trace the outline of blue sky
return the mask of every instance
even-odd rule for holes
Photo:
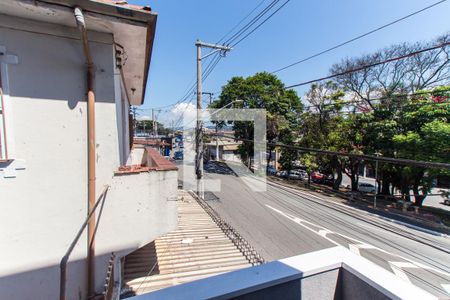
[[[233,76],[248,76],[260,71],[272,71],[300,59],[316,53],[436,2],[438,0],[382,0],[372,1],[350,0],[322,0],[312,1],[292,0],[266,23],[229,53],[218,65],[204,84],[204,91],[214,92],[219,95],[221,87]],[[151,1],[129,0],[129,3],[152,6],[153,11],[158,12],[158,21],[145,103],[141,108],[146,109],[163,106],[176,102],[182,97],[195,75],[196,61],[196,50],[194,44],[197,38],[212,43],[217,41],[263,0],[230,0],[226,1],[212,0],[155,0]],[[435,7],[369,36],[307,62],[278,73],[279,78],[287,85],[327,75],[331,65],[346,57],[358,56],[395,43],[429,40],[450,30],[450,0]],[[159,114],[159,120],[168,122],[173,116],[163,111]],[[141,115],[150,115],[150,110],[142,110]],[[304,88],[298,90],[300,97],[306,92]],[[261,8],[269,4],[271,0],[265,0]]]

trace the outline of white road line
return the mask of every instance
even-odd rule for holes
[[[327,234],[331,233],[331,232],[327,230],[321,229],[320,231],[319,229],[319,233],[318,231],[319,235],[320,235],[324,237],[326,237]]]
[[[387,218],[383,216],[356,208],[349,206],[345,204],[330,200],[317,196],[308,192],[301,191],[297,189],[287,186],[275,182],[271,182],[273,185],[291,190],[292,192],[302,196],[308,196],[320,200],[329,204],[337,205],[342,207],[348,209],[360,212],[378,219],[381,219],[388,222],[414,229],[415,230],[438,236],[445,238],[450,238],[450,235],[432,230],[424,228],[411,224],[401,221]]]
[[[441,284],[441,285],[445,291],[449,294],[450,294],[450,284]]]
[[[340,233],[334,232],[324,227],[302,219],[290,214],[286,213],[271,206],[265,203],[265,206],[305,228],[310,231],[315,233],[336,245],[345,247],[348,245],[342,245],[328,237],[327,234],[332,234],[339,235],[344,238],[355,242],[355,244],[348,243],[349,250],[361,256],[359,249],[373,249],[392,256],[395,256],[406,261],[404,262],[392,262],[388,261],[394,274],[405,280],[410,281],[406,274],[401,268],[420,268],[425,269],[450,277],[449,273],[445,272],[412,260],[397,254],[391,253],[379,248]],[[450,289],[450,285],[441,284],[446,290],[450,295],[450,292],[446,289]],[[322,228],[317,231],[309,227],[305,224],[311,225],[317,228]]]
[[[320,235],[317,231],[311,228],[310,228],[304,224],[303,225],[304,220],[306,224],[306,220],[301,219],[297,217],[295,217],[287,213],[285,213],[275,208],[274,208],[267,204],[264,205],[271,209],[283,216],[298,224],[308,230],[312,232]],[[337,246],[342,246],[340,244],[325,236],[321,236],[326,239],[332,243]],[[323,226],[321,226],[313,225],[320,228]],[[328,232],[332,232],[326,229],[324,229]]]
[[[398,264],[402,264],[402,262],[389,262],[389,264],[391,268],[395,275],[408,282],[411,283],[411,282],[407,275],[402,269],[402,267],[398,266]]]
[[[358,250],[363,249],[375,249],[375,247],[371,245],[365,243],[363,244],[349,244],[349,250],[354,253],[360,256],[361,256],[360,251]]]

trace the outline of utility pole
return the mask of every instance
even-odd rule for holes
[[[136,136],[137,127],[136,120],[136,112],[137,108],[135,106],[131,106],[130,110],[131,110],[133,118],[133,125],[132,123],[133,128],[134,136]]]
[[[376,165],[375,172],[375,187],[374,204],[374,208],[376,208],[377,201],[378,185],[378,160],[376,160],[375,165]],[[374,154],[378,157],[382,154],[378,152],[377,152]]]
[[[154,132],[156,138],[158,135],[158,129],[157,116],[155,116],[154,127]]]
[[[155,128],[154,113],[154,109],[152,109],[152,134],[154,138],[155,136]]]
[[[216,145],[215,154],[215,160],[218,161],[219,161],[219,151],[218,138],[217,133],[218,135],[218,126],[216,121],[215,128],[215,132],[216,136],[215,141]],[[209,105],[213,104],[212,103],[212,98],[214,94],[215,93],[209,92],[202,92],[203,95],[208,95],[209,97]]]
[[[209,103],[211,106],[212,102],[212,98],[214,94],[215,93],[209,92],[202,92],[203,95],[208,95],[209,97]]]
[[[213,54],[218,52],[225,53],[233,48],[225,46],[214,44],[205,43],[199,40],[197,40],[195,44],[197,48],[197,113],[196,136],[196,155],[195,168],[197,179],[197,195],[201,198],[203,198],[203,183],[202,179],[203,175],[203,129],[202,127],[203,123],[201,119],[202,99],[202,59],[203,59]],[[202,57],[202,47],[207,48],[214,49],[214,50]]]

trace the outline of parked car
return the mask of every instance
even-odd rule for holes
[[[300,172],[296,170],[291,170],[289,173],[289,174],[288,178],[291,179],[296,179],[298,180],[302,178],[302,176]]]
[[[325,175],[317,171],[315,171],[311,173],[311,178],[313,182],[318,183],[322,183],[325,177]]]
[[[373,184],[367,183],[358,183],[358,191],[365,193],[375,193],[375,186]]]
[[[302,178],[302,179],[307,178],[308,178],[308,175],[306,171],[301,169],[296,169],[292,170],[295,171],[299,173]]]
[[[448,198],[444,200],[444,205],[446,205],[450,206],[450,198],[449,200]]]
[[[280,177],[285,178],[288,176],[287,171],[283,170],[284,171],[278,171],[276,174],[276,176]]]
[[[183,153],[182,151],[178,151],[174,153],[174,159],[177,160],[183,160]]]
[[[276,175],[277,171],[274,167],[270,166],[268,166],[267,169],[267,174],[270,175]]]
[[[330,186],[333,186],[334,182],[334,178],[333,175],[329,174],[331,175],[325,175],[323,180],[323,184]]]

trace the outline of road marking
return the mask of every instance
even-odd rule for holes
[[[349,250],[354,253],[360,256],[362,256],[359,250],[362,249],[377,249],[373,246],[365,243],[361,244],[349,244]]]
[[[441,285],[448,294],[450,294],[450,284],[441,284]]]
[[[403,268],[419,268],[418,266],[408,262],[393,262],[389,261],[389,264],[394,273],[399,277],[406,281],[411,283],[411,282],[407,275],[403,270]]]
[[[320,229],[318,233],[320,233],[318,234],[324,237],[326,237],[327,234],[332,233],[329,231],[324,229],[321,229],[321,231]]]
[[[377,219],[380,219],[390,223],[392,223],[416,230],[422,232],[445,238],[450,239],[450,235],[432,230],[424,228],[411,224],[401,221],[387,218],[383,216],[367,211],[363,211],[360,209],[349,206],[346,204],[326,199],[304,191],[272,181],[268,181],[269,186],[271,184],[276,187],[281,188],[287,189],[296,194],[303,197],[308,196],[322,201],[328,204],[338,205],[345,209],[348,209],[360,212],[373,217]]]
[[[417,269],[420,268],[428,270],[450,277],[449,273],[445,272],[412,260],[397,254],[391,253],[379,248],[340,233],[334,232],[320,225],[318,225],[277,209],[265,203],[265,206],[310,231],[313,232],[338,246],[348,247],[350,251],[361,256],[360,249],[373,249],[392,256],[395,256],[405,261],[404,262],[400,261],[388,262],[394,274],[410,283],[408,276],[402,269],[405,268],[413,268]],[[354,241],[356,243],[349,243],[346,245],[342,245],[328,237],[329,234],[333,234],[338,235],[348,240]],[[444,290],[450,295],[450,284],[441,284]],[[322,229],[315,230],[307,225]]]

